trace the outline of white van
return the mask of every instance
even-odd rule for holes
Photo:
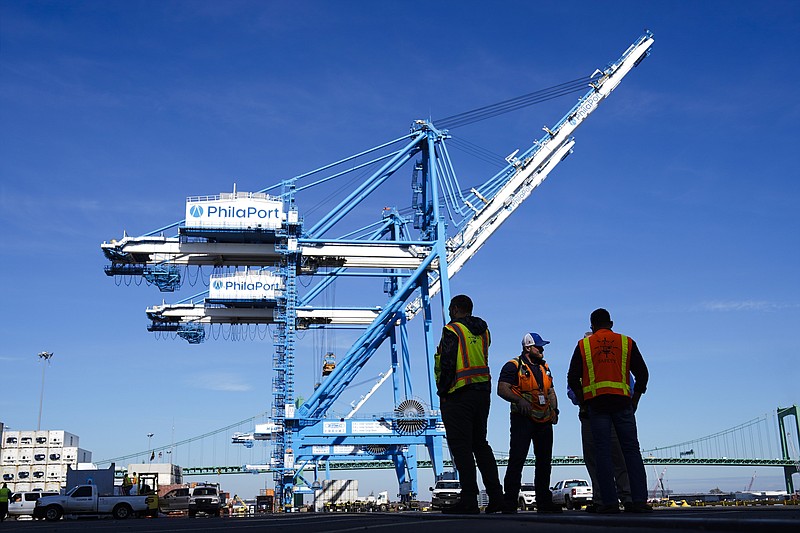
[[[43,496],[51,496],[58,495],[58,492],[50,491],[26,491],[22,492],[17,492],[13,493],[8,504],[8,516],[15,519],[20,519],[20,517],[32,517],[35,505],[38,499]]]

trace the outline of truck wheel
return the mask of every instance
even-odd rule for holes
[[[45,508],[44,514],[44,518],[48,521],[58,521],[62,517],[63,513],[62,509],[59,506],[53,505]]]
[[[115,506],[112,512],[113,517],[120,520],[130,518],[132,515],[132,509],[126,504],[120,504]]]
[[[196,517],[196,511],[194,511],[190,510],[189,512],[188,510],[188,515],[191,519],[192,518]]]
[[[570,496],[565,496],[565,505],[566,509],[571,510],[574,508],[574,507],[569,497]]]

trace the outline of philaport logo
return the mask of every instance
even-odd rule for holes
[[[213,284],[214,289],[219,290],[223,287],[223,282],[218,280],[215,280]]]
[[[204,210],[202,206],[193,206],[190,208],[190,212],[191,216],[198,218],[202,216],[204,212]]]

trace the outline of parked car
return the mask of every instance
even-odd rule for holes
[[[8,513],[9,517],[16,519],[23,517],[32,517],[34,508],[39,498],[45,496],[53,496],[58,495],[58,492],[48,491],[24,491],[13,493],[8,504]]]
[[[518,500],[518,508],[521,510],[533,510],[535,507],[536,500],[534,484],[523,483],[520,488]]]
[[[180,511],[188,511],[189,507],[190,492],[191,490],[188,486],[172,489],[159,499],[159,510],[165,513]]]

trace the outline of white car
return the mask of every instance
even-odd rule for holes
[[[51,496],[58,495],[58,492],[48,491],[25,491],[13,493],[8,504],[8,516],[17,519],[21,517],[32,517],[34,508],[38,499],[43,496]]]
[[[518,508],[523,511],[528,510],[533,510],[535,507],[536,498],[535,493],[535,488],[534,484],[527,483],[523,483],[520,488],[518,500]]]

